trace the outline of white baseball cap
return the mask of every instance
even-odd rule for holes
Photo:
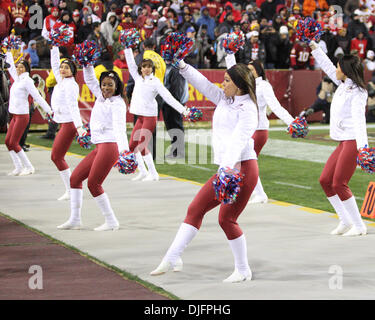
[[[252,37],[259,36],[259,32],[255,30],[249,33],[251,34],[250,37]]]
[[[375,57],[375,52],[371,50],[368,50],[367,53],[367,55],[366,55],[368,59],[370,59],[374,57]]]
[[[288,34],[288,30],[287,26],[281,26],[279,30],[279,33],[282,34]]]

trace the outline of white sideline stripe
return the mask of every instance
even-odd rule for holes
[[[294,184],[283,182],[278,181],[274,181],[275,184],[285,185],[294,187],[303,189],[307,189],[309,190],[313,188],[311,187],[305,186]]]
[[[187,164],[187,166],[195,168],[206,171],[214,171],[214,170],[204,167],[195,165]]]

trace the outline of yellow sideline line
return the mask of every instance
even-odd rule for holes
[[[325,211],[313,208],[307,207],[302,206],[297,209],[299,210],[311,213],[316,214],[328,213],[332,215],[333,218],[338,218],[337,214],[332,213]],[[182,178],[175,177],[170,175],[163,174],[159,174],[160,177],[170,178],[176,181],[185,182],[191,183],[191,184],[199,186],[203,186],[205,184],[200,183],[190,180]],[[288,207],[289,206],[298,206],[298,205],[291,203],[280,201],[274,200],[270,200],[269,203],[280,206]],[[84,156],[69,152],[67,152],[67,155],[75,156],[79,158],[84,158]],[[31,144],[30,145],[32,146],[41,148],[45,150],[50,150],[52,149],[47,147]],[[374,227],[375,227],[375,223],[368,223],[367,226]]]

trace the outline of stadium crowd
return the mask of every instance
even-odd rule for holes
[[[46,40],[51,29],[67,23],[74,34],[74,43],[67,47],[67,55],[71,54],[75,43],[80,43],[86,39],[94,40],[100,45],[102,54],[99,63],[113,63],[120,68],[127,68],[122,47],[117,40],[120,30],[134,27],[139,29],[143,40],[150,38],[154,40],[156,52],[160,51],[160,44],[170,32],[180,31],[197,40],[186,62],[198,68],[225,68],[225,53],[220,42],[229,31],[242,30],[246,36],[245,46],[235,55],[238,62],[246,62],[257,59],[262,61],[266,69],[316,69],[320,67],[315,64],[308,46],[296,40],[295,29],[297,21],[301,18],[311,16],[321,24],[324,32],[321,38],[320,45],[334,63],[340,55],[347,53],[356,53],[370,70],[375,70],[374,54],[375,38],[375,0],[369,0],[255,0],[237,0],[233,2],[218,0],[188,1],[178,0],[153,0],[149,1],[133,0],[13,0],[2,0],[0,7],[0,37],[4,38],[10,34],[20,35],[25,45],[23,51],[33,67],[40,68],[49,68],[49,52]]]

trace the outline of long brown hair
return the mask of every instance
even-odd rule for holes
[[[256,92],[256,86],[255,79],[252,73],[246,64],[240,63],[238,63],[229,69],[228,68],[227,72],[231,79],[238,88],[245,94],[249,94],[254,103],[257,105]]]

